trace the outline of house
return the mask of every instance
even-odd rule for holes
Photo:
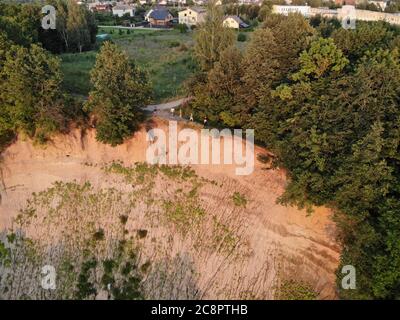
[[[186,5],[186,0],[167,0],[168,5]]]
[[[90,3],[88,6],[89,10],[93,12],[111,12],[112,10],[112,6],[110,3],[94,2],[95,3]]]
[[[304,16],[305,17],[309,17],[310,15],[310,6],[293,6],[277,5],[273,5],[273,7],[272,12],[276,14],[289,15],[287,14],[294,13],[298,13]]]
[[[225,17],[223,23],[224,27],[226,27],[236,29],[245,28],[249,27],[249,25],[242,21],[239,16],[234,15],[230,15]]]
[[[183,10],[178,13],[179,19],[179,23],[181,24],[185,24],[189,26],[196,25],[202,22],[204,22],[207,10],[205,8],[195,7],[190,7],[184,10]]]
[[[159,8],[152,9],[148,16],[148,20],[150,24],[151,27],[170,27],[172,23],[170,22],[174,19],[173,18],[172,14],[165,8]]]
[[[193,0],[193,3],[198,6],[205,5],[207,4],[207,1],[205,0]]]
[[[117,5],[112,8],[113,15],[117,15],[118,17],[122,17],[127,14],[131,17],[133,17],[135,14],[135,7],[131,5]]]

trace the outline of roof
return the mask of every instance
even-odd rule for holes
[[[135,7],[134,6],[126,5],[115,5],[117,6],[113,7],[113,10],[126,10],[135,9]]]
[[[203,13],[204,11],[204,14],[207,10],[206,8],[198,7],[187,7],[187,8],[181,11],[181,12],[189,10],[194,11],[198,13]]]
[[[168,10],[164,9],[155,9],[150,13],[149,17],[154,19],[157,20],[165,20],[170,14],[170,12]]]

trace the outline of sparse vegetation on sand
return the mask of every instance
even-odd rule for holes
[[[278,300],[317,300],[318,295],[312,287],[308,284],[304,282],[291,279],[292,280],[284,280],[280,285],[275,294],[275,298]]]
[[[238,214],[232,215],[238,208],[230,202],[228,196],[224,201],[227,209],[217,215],[201,198],[202,189],[219,190],[220,186],[207,179],[200,177],[189,167],[173,166],[158,166],[139,163],[131,167],[126,167],[120,161],[103,165],[102,169],[111,185],[107,188],[97,189],[91,183],[57,182],[50,188],[33,194],[14,222],[14,231],[0,237],[0,271],[3,276],[0,280],[0,297],[8,299],[15,298],[89,299],[98,298],[127,299],[156,298],[173,298],[171,294],[180,287],[180,298],[197,298],[218,287],[194,287],[201,275],[201,271],[196,269],[193,261],[197,259],[215,259],[219,263],[230,264],[247,256],[248,248],[243,233],[243,225]],[[57,288],[44,294],[40,287],[41,267],[46,264],[54,266],[57,274]],[[227,295],[238,296],[246,283],[236,279],[242,288]],[[178,243],[182,248],[178,255],[171,254]],[[167,291],[162,290],[164,285],[172,289]]]

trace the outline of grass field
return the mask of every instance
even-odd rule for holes
[[[111,27],[104,27],[99,29],[99,34],[109,33],[112,40],[128,53],[131,58],[134,58],[138,65],[148,72],[150,80],[154,89],[153,101],[158,102],[170,100],[184,95],[183,83],[194,71],[195,65],[192,60],[190,52],[193,45],[192,33],[183,34],[175,30],[130,30],[130,34],[127,34],[127,30],[122,30],[123,34],[119,34],[118,29]],[[77,54],[65,54],[61,55],[62,63],[62,70],[64,74],[64,87],[68,92],[79,95],[87,95],[90,89],[89,73],[95,62],[96,51]]]

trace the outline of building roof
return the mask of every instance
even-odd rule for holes
[[[135,9],[135,7],[134,6],[126,5],[117,5],[113,7],[113,10],[126,10]]]
[[[167,10],[163,8],[156,8],[158,9],[154,9],[150,14],[149,17],[154,19],[157,20],[165,20],[170,14],[171,13]]]

